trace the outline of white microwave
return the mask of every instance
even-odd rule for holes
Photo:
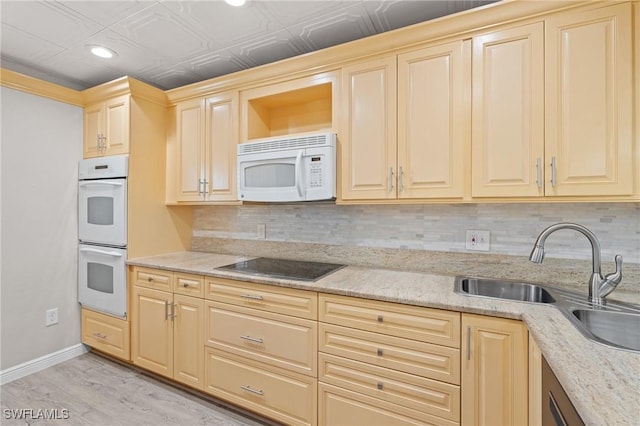
[[[267,138],[252,142],[238,145],[238,196],[241,201],[274,202],[288,202],[336,199],[336,134],[325,132],[292,136]]]

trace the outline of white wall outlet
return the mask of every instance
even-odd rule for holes
[[[46,311],[45,320],[45,326],[48,327],[54,325],[58,323],[58,308],[54,308]]]
[[[490,251],[490,231],[486,230],[467,230],[466,232],[465,249],[473,251]]]
[[[262,240],[266,239],[266,224],[262,223],[261,224],[257,224],[256,233],[256,239],[262,239]]]

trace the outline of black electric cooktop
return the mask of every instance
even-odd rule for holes
[[[276,278],[281,278],[305,281],[315,281],[345,266],[341,264],[301,261],[261,257],[224,266],[215,269],[220,269],[253,275],[258,275]]]

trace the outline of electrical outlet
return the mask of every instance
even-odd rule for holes
[[[467,230],[466,232],[465,249],[473,251],[490,251],[490,231],[484,230]]]
[[[58,323],[58,308],[54,308],[46,311],[45,320],[45,326],[48,327],[54,325]]]
[[[256,239],[262,239],[262,240],[266,239],[266,224],[262,224],[264,223],[260,224],[257,224],[256,233]]]

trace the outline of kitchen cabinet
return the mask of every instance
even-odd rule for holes
[[[462,313],[462,330],[465,334],[462,340],[462,370],[461,375],[462,403],[461,424],[466,425],[519,425],[528,424],[528,331],[520,321]]]
[[[82,342],[97,350],[126,361],[130,360],[130,326],[128,321],[100,313],[86,308],[82,308],[81,315]]]
[[[378,424],[382,418],[393,423],[454,425],[460,422],[460,313],[333,295],[320,294],[319,299],[319,383],[319,424],[343,424],[346,419]]]
[[[210,276],[205,283],[206,312],[205,339],[206,350],[205,371],[205,392],[237,404],[284,423],[298,425],[317,425],[317,353],[318,347],[317,316],[317,293],[308,291],[273,287]]]
[[[106,100],[86,105],[84,109],[84,127],[83,158],[89,158],[110,155],[125,154],[129,152],[130,133],[130,94],[110,98]]]
[[[545,159],[545,196],[603,196],[630,195],[638,191],[637,173],[634,176],[634,167],[638,167],[638,134],[635,145],[636,155],[634,160],[633,112],[632,11],[629,3],[578,12],[563,13],[549,17],[545,22]]]
[[[472,171],[472,197],[544,196],[543,182],[544,136],[544,45],[543,22],[533,24],[499,30],[473,37],[473,54]]]
[[[175,123],[171,133],[171,140],[167,147],[169,155],[167,165],[169,179],[167,186],[167,202],[199,202],[236,201],[236,161],[238,137],[238,91],[228,91],[208,97],[178,103],[173,110]]]
[[[165,286],[172,287],[173,282],[193,282],[197,276],[150,269],[138,270],[136,276],[142,278],[134,283],[132,294],[132,360],[134,364],[164,376],[198,389],[202,389],[204,380],[204,354],[203,350],[204,324],[204,299],[156,289]],[[199,282],[204,282],[201,276]]]
[[[470,112],[469,42],[456,41],[449,43],[432,46],[349,66],[343,69],[343,109],[346,119],[343,126],[342,157],[342,200],[378,199],[462,198],[464,190],[465,150]]]
[[[473,36],[472,194],[473,198],[494,197],[573,197],[630,196],[637,192],[634,159],[633,124],[632,34],[631,3],[552,15],[541,22],[498,30]]]

